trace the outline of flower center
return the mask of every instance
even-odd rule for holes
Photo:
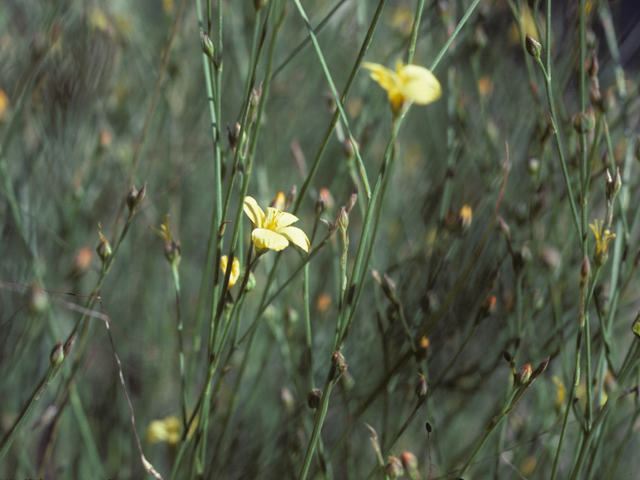
[[[273,231],[277,231],[279,225],[278,225],[280,217],[282,217],[283,212],[278,210],[274,209],[269,212],[270,213],[265,220],[264,228]]]

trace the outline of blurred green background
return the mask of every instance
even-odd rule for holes
[[[192,351],[198,302],[210,305],[211,297],[199,297],[214,207],[214,150],[195,3],[186,1],[135,172],[134,160],[179,5],[174,1],[101,2],[27,0],[0,4],[0,317],[0,437],[7,433],[49,366],[48,354],[58,339],[65,340],[80,316],[67,303],[84,305],[85,299],[64,294],[90,295],[100,274],[98,224],[111,243],[130,174],[139,189],[146,182],[146,193],[93,308],[108,316],[146,458],[168,479],[179,446],[168,442],[150,443],[145,436],[151,421],[180,414],[181,392],[176,330],[176,298],[161,239],[151,231],[168,214],[173,237],[181,242],[181,302],[191,413],[206,376],[206,350]],[[512,379],[502,350],[513,352],[518,366],[551,357],[550,366],[487,444],[468,478],[549,478],[567,400],[558,394],[572,383],[580,299],[579,276],[582,255],[549,122],[545,85],[539,69],[523,50],[513,13],[507,1],[481,1],[434,71],[443,87],[443,97],[430,106],[413,106],[406,115],[395,147],[398,154],[370,266],[393,279],[412,335],[439,309],[471,262],[473,266],[428,340],[428,383],[441,379],[390,453],[414,452],[423,478],[453,477],[510,389]],[[250,350],[243,344],[230,359],[212,405],[205,478],[298,478],[313,423],[313,411],[306,406],[310,374],[320,388],[328,368],[339,301],[341,241],[337,233],[309,265],[313,371],[306,358],[300,273],[263,314]],[[609,146],[599,126],[588,133],[591,183],[587,192],[588,222],[605,217],[605,169],[620,166],[624,187],[616,203],[612,229],[617,236],[598,280],[590,314],[595,412],[617,381],[605,362],[605,349],[614,365],[620,365],[635,338],[629,328],[637,309],[637,177],[638,91],[637,58],[617,58],[614,48],[627,38],[618,19],[638,15],[619,2],[588,2],[588,46],[601,63],[598,77],[607,112],[589,106],[597,122],[608,121]],[[0,478],[141,478],[144,473],[105,323],[92,316],[88,342],[72,386],[70,404],[61,408],[61,396],[71,368],[67,365],[40,400],[0,466]],[[384,449],[415,408],[419,366],[411,359],[389,379],[361,417],[353,416],[408,346],[402,325],[380,287],[367,275],[363,296],[343,351],[349,372],[334,391],[322,432],[325,454],[337,447],[325,478],[365,479],[377,464],[365,422],[374,427]],[[330,90],[311,44],[289,58],[308,33],[293,3],[288,1],[274,51],[275,69],[264,114],[248,193],[264,207],[277,195],[302,186],[333,114]],[[266,7],[258,14],[249,0],[224,2],[221,107],[223,185],[228,185],[233,155],[226,134],[240,120],[256,26],[265,21]],[[560,133],[575,190],[579,192],[580,137],[571,125],[579,107],[578,2],[554,2],[552,54]],[[338,5],[317,37],[338,90],[343,89],[375,11],[377,2],[324,0],[303,5],[314,27]],[[635,435],[639,406],[637,392],[619,399],[580,478],[631,478],[639,468]],[[385,92],[361,70],[345,105],[351,131],[359,142],[370,182],[374,182],[389,139],[391,116]],[[354,190],[353,159],[345,151],[342,123],[334,133],[298,212],[298,227],[312,234],[317,196],[326,188],[324,218],[330,223]],[[389,0],[365,58],[391,67],[406,53],[416,2]],[[414,63],[429,67],[471,1],[425,2]],[[255,290],[247,295],[238,330],[243,333],[256,315],[275,251],[258,262]],[[510,242],[494,227],[479,257],[474,255],[498,205],[509,144],[509,175],[499,212],[510,230]],[[580,421],[570,417],[560,469],[567,476],[580,443]],[[491,293],[498,299],[493,314],[473,328],[492,271],[500,266],[500,277]],[[292,247],[282,254],[275,282],[282,284],[301,263]],[[363,225],[360,205],[350,214],[350,269]],[[236,181],[227,220],[233,220],[241,201]],[[33,297],[38,285],[51,291],[41,309]],[[470,225],[461,225],[460,210],[466,204],[474,211]],[[256,85],[265,79],[266,51],[256,71]],[[244,219],[241,259],[249,244],[249,222]],[[49,409],[66,409],[53,431]],[[274,32],[273,18],[266,27],[267,48]],[[223,252],[227,252],[233,225],[228,225]],[[353,427],[346,443],[340,436],[351,421]],[[604,349],[602,324],[611,348]],[[323,476],[315,458],[311,471]],[[208,337],[208,319],[199,334]],[[639,385],[636,372],[628,388]],[[190,478],[184,469],[174,478]]]

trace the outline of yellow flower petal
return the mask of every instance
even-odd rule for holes
[[[287,227],[293,223],[299,221],[297,217],[289,213],[281,211],[275,208],[267,207],[267,209],[263,223],[262,227],[278,231],[279,228]]]
[[[289,241],[302,249],[306,252],[308,252],[310,245],[310,243],[305,233],[301,229],[294,227],[289,226],[278,230],[278,233],[285,237]]]
[[[403,86],[402,92],[407,99],[411,100],[417,104],[424,105],[431,103],[439,98],[442,94],[441,86],[439,82],[432,72],[423,67],[414,65],[407,65],[400,68],[399,75],[402,80]]]
[[[234,286],[238,279],[240,274],[240,264],[238,258],[234,258],[231,271],[228,287],[229,289]],[[228,263],[228,259],[227,255],[223,255],[220,260],[220,267],[224,274],[226,274],[227,265]]]
[[[261,249],[265,248],[277,251],[283,250],[285,248],[289,245],[288,239],[282,235],[274,231],[263,228],[255,228],[252,233],[252,239],[256,248]]]
[[[245,197],[243,209],[251,221],[254,226],[258,227],[262,227],[265,217],[264,213],[257,203],[255,199],[249,196]]]
[[[370,76],[375,81],[380,84],[381,87],[391,94],[391,92],[398,92],[401,86],[401,82],[397,73],[380,64],[369,62],[363,62],[363,67],[369,69],[371,72]]]

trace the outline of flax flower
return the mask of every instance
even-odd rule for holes
[[[254,198],[247,196],[244,201],[244,211],[247,215],[253,224],[252,239],[257,251],[263,253],[267,249],[278,251],[282,250],[288,246],[290,242],[307,252],[309,251],[310,243],[305,233],[300,228],[289,226],[298,220],[297,217],[289,213],[270,207],[266,208],[266,214],[259,206]]]
[[[234,286],[238,279],[240,274],[240,263],[238,258],[234,258],[231,269],[231,272],[228,287],[230,290]],[[228,255],[223,255],[220,260],[220,267],[222,270],[223,274],[225,274],[227,269],[228,261]]]
[[[370,77],[377,82],[380,86],[386,90],[394,113],[399,113],[406,103],[415,102],[416,104],[425,105],[431,103],[440,98],[442,91],[440,83],[431,71],[423,67],[415,65],[403,65],[402,62],[397,62],[395,72],[382,65],[370,62],[364,62],[363,67],[371,71]]]

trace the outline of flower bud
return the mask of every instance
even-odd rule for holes
[[[346,367],[345,360],[344,356],[338,351],[336,351],[332,356],[331,363],[333,366],[341,370],[345,367]]]
[[[319,195],[315,205],[315,212],[316,218],[319,218],[323,212],[325,207],[325,204],[323,199],[321,195]]]
[[[582,290],[587,284],[590,277],[590,265],[589,261],[587,257],[584,257],[581,267],[580,274],[580,284]]]
[[[181,246],[179,241],[177,242],[173,241],[170,243],[165,243],[165,256],[171,265],[175,265],[176,267],[179,265],[181,258]]]
[[[268,0],[253,0],[255,11],[257,12],[264,8]]]
[[[591,112],[578,112],[574,117],[573,126],[576,131],[581,134],[587,133],[589,131],[593,128],[595,124],[595,120]]]
[[[50,353],[50,360],[51,368],[56,368],[60,366],[64,360],[65,356],[64,355],[64,350],[60,339],[53,348]]]
[[[297,322],[299,318],[299,314],[295,309],[290,306],[288,306],[285,310],[285,322],[289,324],[293,324]]]
[[[335,223],[340,230],[343,237],[346,235],[349,224],[349,217],[345,206],[342,206],[336,218]]]
[[[215,61],[215,47],[210,37],[205,31],[201,30],[200,32],[201,36],[201,46],[203,53],[205,53],[209,59],[213,62]]]
[[[284,210],[288,210],[291,205],[292,205],[297,193],[297,187],[295,184],[291,189],[287,195],[285,199],[285,203]]]
[[[429,343],[429,339],[425,336],[423,336],[420,340],[417,346],[416,355],[417,360],[420,361],[426,358],[428,354]]]
[[[590,55],[587,59],[585,63],[585,67],[588,75],[592,78],[597,76],[599,68],[599,66],[596,55],[595,51],[592,51]]]
[[[332,368],[331,370],[330,377],[332,380],[339,376],[346,371],[348,366],[345,362],[344,356],[337,350],[332,356],[331,361]]]
[[[276,196],[271,203],[270,206],[271,207],[276,209],[282,211],[285,209],[285,205],[286,199],[283,190],[279,190],[279,191]]]
[[[640,339],[640,312],[639,312],[634,321],[632,325],[632,331],[635,336]]]
[[[257,282],[255,276],[253,272],[249,272],[249,277],[246,284],[245,288],[245,292],[251,292],[255,287]]]
[[[503,218],[499,216],[497,219],[497,227],[507,242],[510,242],[511,237],[510,236],[510,229],[508,225]]]
[[[532,257],[530,249],[525,245],[519,249],[515,252],[512,260],[514,269],[516,273],[520,273],[530,262]]]
[[[550,359],[550,357],[548,357],[540,363],[532,373],[531,378],[533,380],[534,380],[547,370],[545,369],[547,369]]]
[[[542,265],[549,274],[555,272],[560,265],[562,260],[562,256],[558,249],[552,246],[546,246],[541,249],[540,258]]]
[[[146,182],[139,192],[134,186],[133,186],[127,197],[126,202],[130,212],[133,213],[145,197],[146,191]]]
[[[385,471],[388,476],[392,479],[398,478],[398,477],[402,476],[404,472],[403,467],[401,460],[394,456],[389,456],[385,467]]]
[[[308,407],[314,410],[320,406],[321,399],[323,394],[322,390],[318,388],[314,388],[308,393],[307,398],[307,403]]]
[[[522,386],[528,382],[532,374],[532,367],[528,364],[523,365],[517,372],[514,377],[514,382],[516,386]]]
[[[527,34],[526,37],[525,44],[527,52],[535,59],[539,59],[540,57],[542,47],[540,43],[534,39],[531,35]]]
[[[101,234],[101,239],[99,244],[96,249],[97,254],[101,259],[104,264],[110,256],[112,252],[112,249],[109,242]]]
[[[420,374],[420,380],[416,386],[415,391],[415,393],[418,398],[418,399],[422,401],[426,396],[428,392],[428,386],[425,375]]]
[[[358,190],[357,189],[352,192],[352,193],[346,206],[346,210],[347,214],[350,213],[351,210],[357,201],[358,194]]]
[[[479,318],[481,320],[486,318],[490,316],[495,312],[496,306],[496,299],[495,295],[491,295],[486,299],[481,308]]]
[[[526,165],[527,172],[531,175],[535,175],[539,172],[540,166],[540,162],[537,158],[533,157],[531,157],[527,160]]]
[[[77,334],[74,334],[66,343],[64,346],[64,357],[66,358],[69,354],[74,345],[76,340]]]
[[[27,302],[28,308],[31,314],[36,315],[40,314],[45,312],[48,307],[49,303],[48,295],[42,288],[36,279],[30,286],[27,292]]]
[[[503,350],[503,357],[508,363],[512,370],[515,371],[515,360],[512,354],[509,352],[505,350],[504,352]]]
[[[288,388],[284,387],[281,390],[281,400],[283,405],[285,409],[288,413],[293,413],[294,409],[294,400],[293,396],[291,392]]]
[[[401,459],[404,469],[408,474],[412,480],[419,478],[418,465],[418,461],[415,455],[412,452],[406,451],[401,454]]]

